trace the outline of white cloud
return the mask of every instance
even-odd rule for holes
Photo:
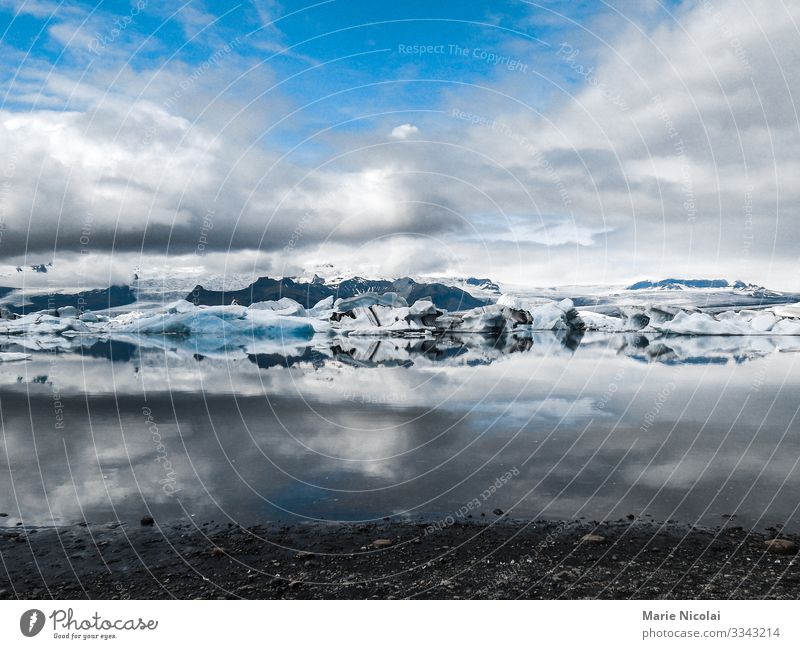
[[[640,276],[689,274],[736,277],[782,288],[800,288],[796,271],[800,200],[800,130],[794,101],[800,90],[799,5],[719,0],[711,3],[632,18],[615,13],[604,23],[603,42],[586,35],[569,63],[554,52],[553,84],[574,65],[594,68],[589,82],[553,89],[558,100],[534,107],[523,105],[524,84],[516,83],[505,96],[477,86],[450,90],[444,103],[385,134],[386,123],[318,139],[331,150],[317,160],[308,155],[285,158],[264,134],[295,107],[293,99],[276,92],[260,95],[277,80],[269,66],[253,66],[238,49],[227,55],[187,86],[195,70],[174,60],[159,71],[96,62],[85,77],[27,63],[10,96],[18,101],[35,99],[40,110],[23,111],[7,106],[0,114],[0,148],[15,165],[2,195],[3,257],[21,259],[28,250],[34,263],[58,241],[59,255],[79,253],[82,227],[91,212],[93,251],[192,255],[206,211],[214,209],[213,241],[204,263],[225,266],[219,255],[265,261],[250,250],[262,249],[274,269],[309,256],[344,263],[360,273],[417,264],[430,272],[458,270],[523,283],[624,281]],[[226,86],[246,69],[235,94]],[[163,101],[186,87],[168,107]]]
[[[407,123],[395,127],[392,130],[389,137],[400,140],[404,140],[411,136],[415,135],[420,132],[417,126]]]

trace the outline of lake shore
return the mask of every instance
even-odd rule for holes
[[[268,523],[246,528],[221,523],[158,525],[125,524],[79,525],[25,530],[21,527],[0,528],[0,547],[3,569],[0,573],[0,599],[125,599],[174,598],[333,599],[392,598],[481,599],[510,598],[549,599],[629,599],[796,598],[800,592],[800,561],[796,554],[798,536],[779,534],[788,542],[770,545],[778,530],[761,534],[731,524],[713,530],[636,520],[591,525],[582,521],[510,521],[501,515],[492,522],[465,520],[452,523],[395,521],[361,524],[297,524]]]

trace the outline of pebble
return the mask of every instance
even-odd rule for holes
[[[224,550],[225,549],[223,549],[219,547],[213,547],[211,551],[211,555],[215,557],[221,557],[225,555],[226,554]]]
[[[372,542],[373,546],[377,548],[382,548],[391,546],[393,543],[393,541],[389,539],[377,539]]]
[[[563,570],[559,572],[553,576],[553,580],[559,582],[574,582],[581,578],[580,571],[574,568],[571,569]]]
[[[155,522],[153,517],[149,515],[145,515],[147,516],[143,516],[140,522],[141,526],[153,526]]]
[[[504,514],[503,510],[499,508],[495,508],[492,513],[498,516],[500,516]]]
[[[606,538],[600,535],[591,533],[583,536],[580,540],[581,543],[605,543]]]
[[[296,559],[306,561],[311,559],[315,556],[314,553],[306,551],[299,551],[295,556]]]
[[[797,547],[791,540],[776,538],[776,539],[767,540],[764,543],[768,552],[783,555],[793,554],[797,551]]]
[[[8,514],[4,512],[0,512],[0,517],[8,517]]]

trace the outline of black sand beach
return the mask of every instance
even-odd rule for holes
[[[94,524],[24,530],[22,526],[0,529],[0,599],[47,599],[246,598],[255,599],[388,599],[411,598],[462,599],[526,598],[531,599],[795,599],[800,591],[800,561],[796,558],[797,535],[750,532],[733,524],[710,530],[634,519],[596,525],[584,522],[520,522],[493,515],[493,519],[467,520],[448,525],[427,522],[387,521],[370,524],[264,524],[246,528],[213,522],[197,525]],[[769,543],[778,536],[786,542]]]

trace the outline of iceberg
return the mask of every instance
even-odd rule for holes
[[[573,301],[568,298],[557,302],[552,300],[538,300],[534,302],[530,302],[518,297],[505,294],[498,299],[497,304],[516,311],[527,311],[530,315],[532,329],[539,331],[562,330],[582,330],[586,327],[581,315],[575,308]]]
[[[436,319],[444,313],[437,309],[430,299],[419,300],[409,307],[406,300],[394,293],[378,294],[369,293],[351,298],[341,299],[336,302],[330,317],[331,326],[335,329],[346,331],[350,335],[378,335],[385,333],[400,335],[420,335],[431,334],[436,331]]]
[[[546,331],[562,332],[578,341],[583,332],[659,334],[669,336],[800,336],[800,304],[784,303],[756,308],[706,307],[702,309],[691,305],[593,303],[597,311],[577,309],[572,299],[551,300],[539,297],[530,300],[505,293],[494,303],[452,313],[437,306],[435,300],[424,296],[412,302],[397,290],[382,293],[371,292],[340,298],[328,295],[310,307],[288,297],[253,302],[248,305],[198,305],[183,299],[161,305],[139,304],[131,311],[96,313],[69,305],[19,316],[8,311],[0,320],[0,337],[31,339],[35,349],[59,348],[59,340],[92,336],[118,339],[139,336],[166,336],[203,339],[202,349],[242,348],[255,341],[294,339],[306,340],[317,334],[336,336],[378,336],[429,338],[446,334],[473,334],[497,336],[511,333],[518,338],[532,338],[533,332]],[[255,350],[272,348],[269,343],[247,347]]]
[[[28,360],[32,358],[31,354],[16,352],[0,352],[0,362],[12,362]]]
[[[182,300],[169,305],[165,311],[152,314],[142,314],[137,318],[130,318],[128,314],[108,320],[99,330],[143,335],[168,334],[191,336],[208,336],[227,339],[241,337],[280,337],[284,336],[311,337],[315,331],[313,322],[309,318],[292,315],[284,315],[282,311],[299,312],[303,307],[295,302],[296,307],[287,303],[265,306],[265,303],[256,303],[247,308],[239,305],[217,306],[197,306]]]
[[[270,301],[256,302],[250,305],[249,309],[256,310],[270,311],[279,315],[305,317],[308,311],[299,303],[289,298],[283,297],[278,300]]]
[[[716,314],[704,312],[699,309],[671,307],[664,305],[654,306],[619,307],[614,315],[585,311],[578,312],[588,330],[612,333],[639,332],[699,336],[717,336],[800,335],[800,305],[787,305],[762,309],[751,309],[729,310]]]

